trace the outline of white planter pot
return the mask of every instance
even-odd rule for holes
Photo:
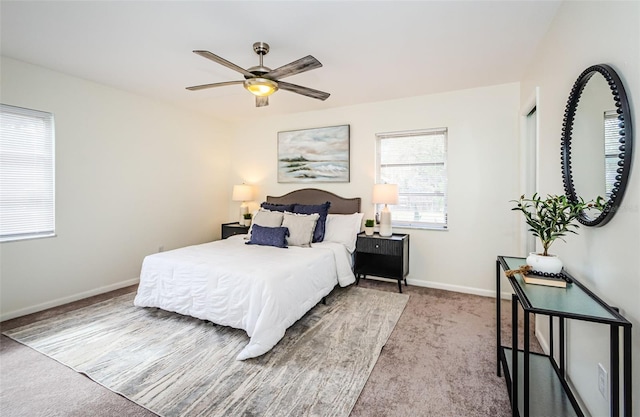
[[[372,236],[374,232],[374,228],[372,227],[366,227],[364,228],[365,232],[365,235],[370,236]]]
[[[526,264],[532,267],[532,269],[539,272],[556,273],[560,273],[562,269],[563,265],[561,260],[555,255],[551,255],[545,256],[532,252],[526,259]]]

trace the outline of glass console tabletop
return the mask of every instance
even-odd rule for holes
[[[521,292],[522,300],[526,307],[536,313],[559,315],[565,315],[573,318],[604,323],[626,323],[627,321],[614,310],[571,277],[572,283],[568,284],[566,288],[550,287],[525,283],[521,274],[515,274],[511,279],[517,284],[513,285],[515,292]],[[524,258],[499,256],[498,260],[502,263],[504,270],[517,269],[526,264]]]

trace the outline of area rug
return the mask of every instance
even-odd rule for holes
[[[326,305],[319,304],[287,330],[285,337],[268,353],[260,357],[244,361],[234,359],[248,341],[246,332],[156,309],[133,307],[132,293],[2,333],[50,357],[161,416],[348,416],[408,300],[408,295],[351,287],[346,289],[337,289],[329,297]]]

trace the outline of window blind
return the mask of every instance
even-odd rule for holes
[[[391,208],[393,225],[398,226],[432,228],[447,228],[447,191],[446,146],[447,128],[442,128],[425,130],[404,132],[383,133],[377,134],[377,183],[398,184],[399,196],[399,203]]]
[[[605,183],[606,199],[610,198],[617,173],[619,157],[618,158],[620,142],[619,141],[619,125],[617,114],[615,110],[611,110],[604,113],[605,155],[605,173],[606,179]]]
[[[0,241],[6,241],[55,235],[54,150],[54,119],[51,113],[0,104]]]

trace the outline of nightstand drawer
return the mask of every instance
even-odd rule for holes
[[[403,250],[403,240],[385,239],[379,239],[367,237],[360,237],[359,235],[356,245],[356,251],[364,253],[372,253],[376,254],[400,256]]]
[[[223,240],[231,236],[241,234],[248,234],[249,226],[240,225],[237,222],[233,223],[222,224],[221,236]]]

